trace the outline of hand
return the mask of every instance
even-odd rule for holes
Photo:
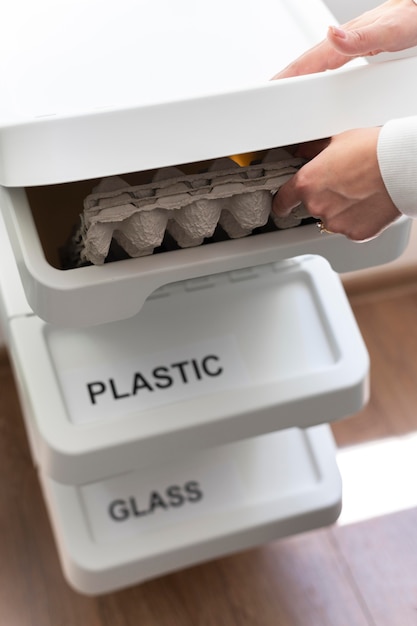
[[[325,228],[331,232],[343,234],[354,241],[364,241],[376,236],[398,217],[400,213],[391,200],[382,180],[377,159],[377,144],[380,128],[372,128],[348,131],[323,141],[312,142],[299,146],[295,155],[310,159],[293,177],[282,186],[274,197],[272,211],[280,216],[286,216],[302,202],[311,215],[321,220]]]
[[[305,53],[276,75],[274,79],[303,75],[339,68],[355,57],[364,56],[374,56],[381,52],[394,52],[406,49],[417,45],[417,4],[412,0],[389,0],[376,8],[369,11],[339,27],[329,26],[327,38]]]

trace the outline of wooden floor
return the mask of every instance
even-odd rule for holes
[[[97,598],[84,597],[73,592],[63,579],[35,471],[32,465],[7,355],[0,356],[0,468],[2,479],[0,489],[0,624],[6,626],[363,626],[417,626],[417,510],[411,509],[353,524],[340,525],[283,540],[230,557],[217,560],[120,592]],[[372,364],[370,404],[364,411],[335,425],[334,434],[340,447],[417,430],[417,279],[401,290],[377,294],[373,297],[354,294],[351,301],[371,356]]]

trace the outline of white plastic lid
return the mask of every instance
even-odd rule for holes
[[[58,3],[53,0],[17,0],[2,7],[2,37],[0,43],[1,98],[0,103],[0,183],[6,186],[28,186],[79,180],[219,157],[224,155],[279,146],[330,135],[350,127],[379,124],[390,118],[416,112],[417,96],[411,76],[416,74],[417,58],[367,68],[365,63],[335,73],[273,82],[269,79],[295,57],[324,37],[329,24],[336,21],[321,0],[234,0],[212,0],[209,5],[183,0],[173,3],[166,0],[117,0],[65,0]],[[351,106],[353,93],[361,98],[361,107]],[[390,85],[390,98],[386,98],[386,84]]]
[[[36,460],[44,472],[60,482],[83,483],[184,455],[188,452],[293,426],[307,427],[346,416],[361,409],[367,398],[368,355],[339,279],[325,260],[319,257],[302,257],[290,261],[178,283],[155,293],[137,316],[125,321],[80,330],[54,327],[33,316],[10,320],[11,349]]]

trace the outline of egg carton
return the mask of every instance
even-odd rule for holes
[[[72,240],[73,266],[88,263],[102,265],[108,256],[113,241],[131,258],[150,255],[161,246],[167,233],[181,249],[200,245],[207,239],[212,237],[219,226],[232,239],[245,237],[272,220],[276,228],[290,228],[298,225],[307,215],[303,207],[298,207],[289,217],[280,218],[270,213],[273,194],[303,165],[301,159],[295,158],[282,148],[267,151],[261,161],[242,167],[230,158],[221,158],[213,161],[205,171],[195,174],[186,174],[178,167],[169,167],[158,170],[150,183],[137,186],[128,185],[121,177],[115,176],[102,179],[84,201],[84,210],[80,217],[80,224]]]

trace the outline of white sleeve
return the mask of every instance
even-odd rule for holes
[[[382,127],[379,137],[377,152],[379,165],[382,177],[387,190],[394,204],[403,214],[417,218],[417,116],[391,120]]]

